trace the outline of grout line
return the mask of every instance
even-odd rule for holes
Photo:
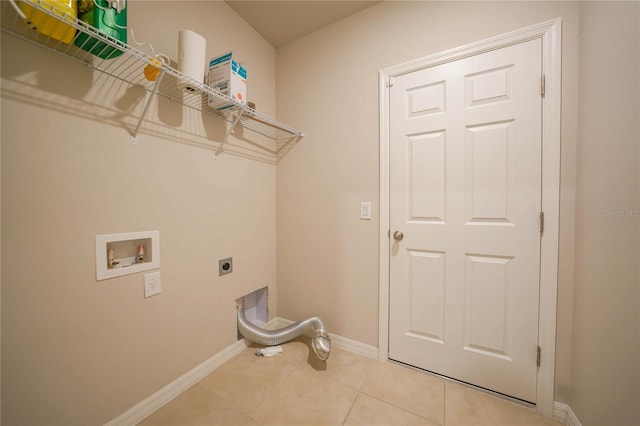
[[[439,378],[442,383],[443,399],[443,410],[442,422],[436,421],[380,397],[367,392],[365,386],[370,379],[376,377],[376,370],[369,363],[358,389],[346,383],[342,383],[338,377],[332,377],[331,381],[349,388],[355,390],[353,398],[342,421],[338,419],[335,424],[344,426],[351,414],[356,413],[353,411],[356,401],[360,398],[366,396],[385,404],[434,424],[442,426],[447,426],[447,406],[455,401],[448,401],[447,396],[448,386],[461,386],[472,392],[490,396],[495,399],[495,396],[473,387],[463,385],[451,380],[431,374],[428,375]],[[253,409],[240,408],[233,403],[216,394],[207,387],[200,385],[202,378],[195,383],[191,387],[199,386],[216,399],[222,402],[253,421],[260,426],[271,421],[268,417],[261,422],[253,417],[259,408],[264,406],[268,397],[276,387],[282,386],[283,382],[289,378],[296,369],[304,367],[309,360],[305,357],[279,358],[284,362],[276,364],[285,369],[283,374],[264,391],[264,396]],[[248,347],[225,362],[221,366],[236,358],[247,351],[247,355],[259,361],[261,360],[252,353],[256,347]],[[418,369],[410,369],[414,374],[419,375],[425,372]],[[538,413],[540,419],[544,422],[544,417]],[[437,413],[436,409],[426,414]],[[524,408],[528,408],[518,404],[514,404]],[[342,364],[338,362],[337,367]]]
[[[443,407],[444,411],[443,414],[443,426],[447,426],[447,381],[444,381],[443,401]]]
[[[413,415],[419,417],[432,423],[441,424],[420,414],[414,412],[406,408],[399,406],[396,404],[390,401],[383,399],[382,398],[362,390],[357,393],[362,393],[368,396],[377,400],[385,403],[403,411]],[[444,426],[444,422],[443,424],[440,426]]]
[[[343,426],[346,422],[350,415],[356,400],[357,400],[360,393],[361,392],[357,391],[353,400],[351,403],[351,404],[348,411],[341,424]]]
[[[279,385],[290,376],[293,371],[298,367],[298,363],[292,361],[285,358],[285,362],[288,364],[293,364],[293,368],[272,384],[272,385],[265,389],[264,396],[260,401],[254,408],[250,410],[253,414],[265,401],[273,389]],[[255,421],[259,422],[251,416],[248,412],[244,412]],[[253,350],[251,351],[255,352],[255,348],[251,347],[249,349]]]

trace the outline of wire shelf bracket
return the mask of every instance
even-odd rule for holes
[[[151,102],[157,95],[161,95],[173,101],[231,123],[225,138],[216,150],[216,158],[221,152],[233,129],[238,126],[264,136],[276,142],[276,146],[287,146],[286,141],[293,139],[299,140],[304,136],[302,132],[227,96],[219,91],[189,77],[164,62],[157,66],[161,72],[156,81],[148,81],[144,75],[144,68],[150,64],[157,64],[156,58],[145,53],[104,33],[92,26],[53,7],[44,0],[14,0],[23,3],[54,20],[54,32],[57,26],[70,26],[75,33],[72,41],[67,44],[52,37],[39,32],[19,15],[8,1],[0,1],[2,5],[2,31],[11,35],[48,49],[100,72],[129,84],[143,87],[149,94],[143,111],[133,132],[131,143],[136,146],[138,134],[147,115]],[[86,35],[91,39],[104,43],[104,49],[111,49],[121,52],[117,57],[103,59],[81,48],[84,44],[79,41],[80,47],[75,44],[81,35]],[[231,106],[221,111],[210,107],[207,99],[212,96]],[[186,84],[194,88],[195,92],[187,92],[181,88]]]
[[[137,125],[132,133],[132,139],[131,141],[132,145],[137,145],[137,136],[140,128],[145,118],[148,111],[150,105],[152,101],[155,97],[163,77],[165,74],[165,70],[161,70],[158,76],[155,84],[150,94],[147,98],[147,101],[145,105],[142,113],[138,121]]]
[[[215,158],[216,160],[223,150],[223,148],[227,141],[229,136],[242,117],[242,113],[240,112],[239,112],[229,128],[228,128],[224,138],[216,150],[214,154],[214,160]]]

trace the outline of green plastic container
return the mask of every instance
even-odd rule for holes
[[[106,0],[78,0],[78,18],[88,24],[110,37],[126,44],[127,40],[127,17],[126,2],[123,0],[117,3],[122,6],[119,11],[115,8]],[[79,47],[103,59],[109,59],[114,58],[122,54],[121,50],[99,40],[84,33],[80,33],[74,43]]]

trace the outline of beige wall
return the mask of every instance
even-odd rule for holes
[[[98,424],[109,420],[235,341],[234,298],[269,284],[271,314],[295,320],[314,314],[324,315],[333,333],[378,346],[378,73],[380,69],[553,18],[563,17],[561,220],[555,400],[569,403],[585,425],[602,423],[602,419],[639,424],[638,401],[640,327],[637,261],[640,254],[638,218],[603,217],[604,209],[638,209],[638,99],[638,4],[601,5],[583,2],[385,2],[285,46],[276,52],[222,2],[130,2],[130,20],[138,38],[152,41],[156,49],[176,58],[178,29],[189,28],[207,37],[209,55],[232,49],[249,69],[249,96],[264,113],[275,114],[282,120],[305,131],[306,137],[275,166],[254,146],[235,139],[229,153],[213,163],[209,149],[225,129],[220,123],[162,100],[155,102],[137,147],[130,146],[127,130],[137,123],[128,117],[141,111],[136,91],[2,34],[1,227],[2,420],[7,424]],[[95,282],[94,239],[95,234],[160,229],[163,294],[144,300],[141,274]],[[217,258],[234,256],[234,274],[217,278]],[[373,201],[373,221],[359,221],[359,201]]]
[[[572,354],[571,407],[584,425],[623,425],[640,424],[640,343],[638,321],[640,306],[638,302],[639,282],[638,268],[639,220],[638,151],[640,136],[638,125],[640,102],[640,26],[639,3],[584,2],[580,10],[579,141],[577,153],[576,230],[573,344]]]
[[[297,125],[307,133],[304,141],[279,162],[277,171],[278,275],[278,315],[297,320],[312,312],[324,316],[332,332],[374,346],[378,345],[378,212],[379,176],[378,71],[384,68],[558,17],[563,18],[562,183],[556,374],[556,400],[569,401],[573,263],[573,234],[577,100],[578,3],[569,2],[384,2],[278,49],[277,56],[277,101],[279,118]],[[358,220],[360,201],[373,201],[373,221]]]
[[[139,115],[143,104],[135,102],[138,93],[125,85],[2,33],[2,217],[2,418],[4,425],[98,425],[112,419],[236,341],[235,298],[268,284],[274,313],[275,309],[275,167],[240,141],[229,148],[237,154],[224,154],[214,163],[212,151],[198,145],[213,145],[225,128],[223,123],[165,101],[155,103],[134,148],[127,129],[136,124],[128,115]],[[129,2],[130,23],[138,39],[152,41],[155,49],[177,59],[177,32],[188,27],[206,37],[208,56],[231,50],[249,67],[249,95],[266,114],[275,113],[275,50],[222,2],[164,2]],[[143,296],[143,273],[97,282],[95,278],[94,235],[155,229],[160,230],[162,293],[147,300]],[[219,279],[218,258],[234,256],[234,273]]]

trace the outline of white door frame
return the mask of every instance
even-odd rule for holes
[[[560,178],[561,86],[561,18],[539,24],[381,70],[379,76],[380,110],[380,163],[379,298],[379,360],[388,361],[389,332],[389,234],[390,230],[389,215],[390,204],[389,187],[389,99],[388,86],[394,77],[538,38],[542,40],[542,65],[545,78],[545,94],[543,102],[542,123],[543,150],[542,155],[542,210],[544,214],[544,233],[541,239],[540,294],[538,327],[541,352],[541,361],[537,376],[537,412],[552,418],[554,401],[555,353],[557,288]]]

